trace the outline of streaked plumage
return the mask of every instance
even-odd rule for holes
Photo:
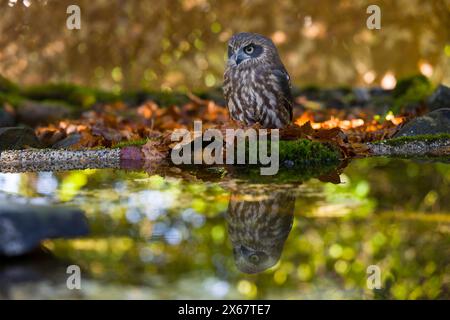
[[[296,197],[292,192],[286,191],[273,192],[272,194],[268,195],[255,190],[255,192],[233,193],[231,197],[226,216],[228,224],[228,232],[232,243],[235,262],[239,270],[246,273],[255,273],[264,271],[277,263],[281,255],[284,244],[291,230]]]
[[[235,34],[229,41],[227,66],[224,75],[224,94],[232,119],[243,122],[247,125],[258,123],[265,128],[282,128],[292,121],[292,97],[290,89],[290,78],[283,64],[280,59],[274,43],[269,39],[261,35],[250,33]]]

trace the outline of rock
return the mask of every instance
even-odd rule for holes
[[[440,159],[438,161],[445,161],[450,154],[450,139],[442,138],[438,136],[431,136],[428,138],[403,137],[391,139],[379,142],[367,144],[369,151],[372,156],[388,156],[417,158],[424,157],[428,160],[434,158]]]
[[[27,172],[50,171],[60,171],[103,168],[120,168],[120,148],[114,148],[112,149],[78,150],[33,149],[19,150],[6,150],[0,153],[0,171],[5,172]]]
[[[345,89],[327,89],[322,91],[322,101],[324,101],[327,108],[329,108],[344,109],[349,107],[347,96],[348,95],[352,93]]]
[[[42,206],[33,206],[14,204],[5,204],[0,206],[0,255],[9,256],[16,256],[28,253],[39,246],[40,242],[45,239],[80,237],[89,233],[89,228],[83,212],[77,209]]]
[[[24,257],[11,258],[1,259],[0,268],[0,300],[8,300],[13,299],[20,287],[21,288],[26,287],[25,291],[28,291],[30,285],[38,285],[42,283],[48,283],[49,280],[64,284],[67,279],[67,264],[62,260],[60,260],[47,251],[43,250],[36,250]],[[30,293],[31,295],[36,297],[34,293]]]
[[[77,133],[74,133],[69,135],[63,139],[53,144],[52,148],[57,149],[66,149],[79,142],[81,138],[81,135]]]
[[[41,124],[46,124],[54,122],[68,117],[73,113],[70,107],[62,103],[48,102],[39,102],[26,100],[17,107],[17,116],[19,121],[30,126],[35,126]]]
[[[368,103],[371,97],[370,94],[369,89],[360,87],[358,88],[354,88],[353,90],[353,94],[355,98],[355,102],[358,104],[363,104]]]
[[[430,110],[434,110],[442,108],[450,108],[450,88],[444,85],[440,85],[428,100],[428,105]]]
[[[40,148],[41,145],[33,130],[31,128],[23,127],[6,127],[4,128],[0,128],[0,150],[11,150],[22,149],[28,147]]]
[[[9,112],[3,107],[0,106],[0,128],[3,127],[11,127],[15,125],[15,120],[14,115]]]
[[[392,90],[386,90],[380,87],[374,87],[369,89],[369,93],[371,97],[387,97],[391,96],[392,92]]]
[[[443,108],[431,112],[423,116],[414,119],[407,123],[394,137],[412,136],[421,135],[437,134],[441,134],[445,133],[450,134],[450,108]]]

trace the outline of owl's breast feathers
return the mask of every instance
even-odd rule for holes
[[[289,76],[283,66],[261,66],[254,68],[228,68],[225,73],[224,78],[224,94],[227,102],[231,117],[236,120],[241,121],[249,125],[259,122],[264,128],[280,128],[285,126],[291,122],[292,118],[292,97],[290,89],[290,81]]]

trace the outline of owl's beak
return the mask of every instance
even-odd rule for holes
[[[243,60],[247,59],[247,55],[243,52],[240,49],[238,52],[234,54],[231,58],[235,61],[236,65],[239,65]]]

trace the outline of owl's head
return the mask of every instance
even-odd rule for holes
[[[271,248],[265,248],[265,250],[261,248],[254,248],[248,245],[240,244],[236,244],[233,249],[233,253],[235,260],[238,269],[245,273],[252,274],[261,272],[271,267],[277,263],[281,255],[282,247],[278,246]]]
[[[272,64],[280,64],[280,59],[277,50],[271,39],[255,33],[239,33],[232,36],[228,44],[228,67],[237,67],[248,66],[261,63]]]

